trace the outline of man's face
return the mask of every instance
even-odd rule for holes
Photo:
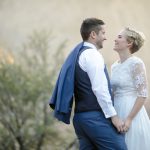
[[[105,25],[101,25],[101,29],[97,35],[96,33],[95,45],[96,43],[97,49],[99,49],[103,48],[103,43],[105,39],[106,41],[105,32]]]

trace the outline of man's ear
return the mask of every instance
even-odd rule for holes
[[[97,34],[96,35],[95,31],[91,31],[90,35],[92,39],[95,39]]]

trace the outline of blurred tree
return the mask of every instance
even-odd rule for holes
[[[23,49],[18,53],[11,54],[7,53],[1,57],[0,66],[0,150],[39,150],[43,149],[45,150],[44,146],[49,145],[49,149],[53,149],[57,145],[61,144],[62,140],[58,133],[57,129],[53,127],[55,124],[48,106],[48,101],[53,85],[54,80],[60,64],[62,63],[64,57],[62,51],[64,47],[65,42],[62,42],[52,56],[49,54],[50,48],[49,43],[50,37],[50,33],[45,31],[39,31],[41,32],[34,31],[30,37],[26,44],[24,44]],[[50,62],[54,59],[57,64]]]

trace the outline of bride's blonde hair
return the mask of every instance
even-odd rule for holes
[[[127,41],[132,43],[132,45],[130,49],[130,50],[132,54],[136,52],[143,46],[145,39],[145,35],[141,32],[137,31],[133,29],[131,29],[127,27],[125,29],[125,33],[127,40]]]

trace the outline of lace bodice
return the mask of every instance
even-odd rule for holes
[[[122,63],[116,62],[112,65],[111,70],[111,78],[112,90],[115,96],[117,95],[121,95],[121,96],[129,94],[131,94],[135,95],[139,97],[147,97],[148,95],[148,91],[146,73],[145,66],[143,62],[140,58],[133,56],[129,58]]]

